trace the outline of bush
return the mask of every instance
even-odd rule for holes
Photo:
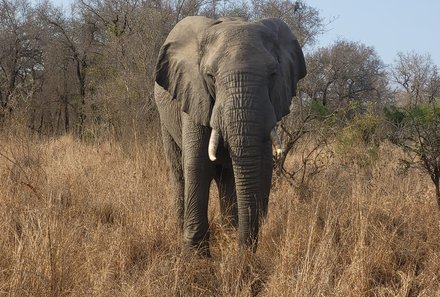
[[[376,114],[369,113],[365,114],[357,114],[350,120],[346,124],[336,136],[336,152],[346,160],[353,162],[360,167],[364,167],[375,162],[378,157],[378,150],[380,142],[380,137],[379,130],[382,125],[382,120],[380,116]]]
[[[392,107],[385,110],[385,114],[390,124],[391,128],[389,135],[389,139],[395,144],[401,147],[405,152],[407,157],[401,161],[405,169],[412,167],[417,167],[422,169],[428,173],[435,186],[437,202],[440,210],[440,186],[439,182],[440,178],[440,102],[430,104],[422,104],[413,106],[406,108],[400,108]]]

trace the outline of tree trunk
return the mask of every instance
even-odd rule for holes
[[[67,133],[69,132],[69,128],[70,124],[69,117],[68,105],[67,96],[65,96],[64,99],[64,127],[65,133]]]
[[[85,92],[86,94],[85,88],[86,76],[85,71],[87,67],[87,62],[86,64],[85,57],[81,60],[76,54],[75,58],[76,62],[76,71],[79,84],[80,104],[79,111],[78,109],[79,117],[79,136],[83,136],[85,120],[86,120],[85,107]]]
[[[436,196],[437,204],[440,212],[440,187],[439,180],[437,177],[437,180],[435,184],[436,194]]]

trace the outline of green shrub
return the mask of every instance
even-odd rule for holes
[[[431,104],[424,104],[416,105],[406,108],[399,108],[393,107],[385,110],[385,115],[391,126],[389,138],[393,143],[401,147],[407,153],[407,158],[401,161],[405,168],[416,167],[420,168],[428,173],[435,186],[437,202],[440,209],[440,112],[440,104],[438,102]]]
[[[378,149],[380,141],[380,137],[378,134],[380,128],[383,121],[379,115],[368,113],[366,114],[356,114],[352,119],[347,121],[345,126],[336,134],[336,153],[343,159],[349,162],[353,162],[359,166],[364,167],[373,163],[378,159]]]

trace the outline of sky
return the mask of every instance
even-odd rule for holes
[[[419,54],[430,54],[434,63],[440,66],[440,0],[364,0],[305,0],[306,4],[317,9],[326,22],[332,21],[327,27],[328,31],[318,38],[318,46],[327,46],[339,39],[360,42],[374,48],[386,65],[393,64],[399,52],[407,53],[413,51]],[[73,0],[51,0],[57,5],[63,5],[64,8],[68,9]]]
[[[306,0],[307,4],[319,10],[321,16],[328,20],[334,20],[327,27],[328,31],[321,36],[318,41],[318,46],[326,46],[339,39],[360,42],[368,46],[372,46],[386,64],[392,64],[395,60],[399,51],[405,53],[413,51],[419,54],[430,54],[434,63],[440,66],[440,0],[420,0],[416,1],[402,0],[371,0],[367,1],[349,0]]]

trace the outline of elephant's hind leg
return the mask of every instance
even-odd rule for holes
[[[237,199],[236,195],[235,182],[234,176],[232,168],[226,168],[222,166],[219,166],[216,171],[215,180],[218,188],[219,196],[220,207],[222,222],[225,226],[232,227],[236,228],[238,224]]]
[[[166,128],[162,125],[161,129],[165,154],[167,162],[169,169],[169,174],[172,186],[174,210],[178,221],[179,229],[181,230],[183,229],[184,207],[184,176],[182,166],[182,155],[181,150],[170,134]]]

